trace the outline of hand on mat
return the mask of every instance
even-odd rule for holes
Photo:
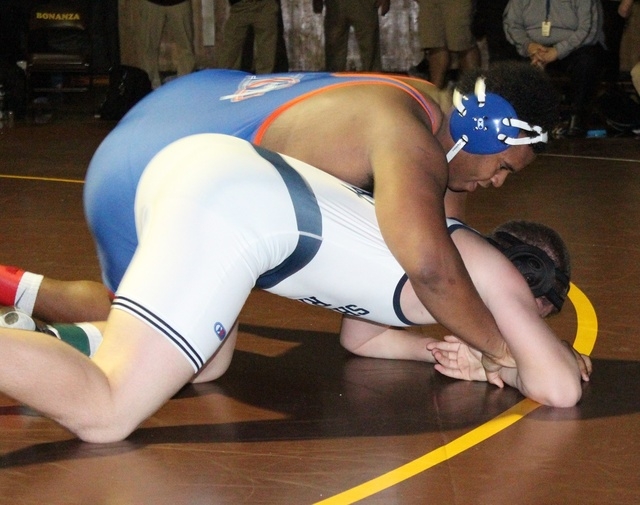
[[[435,367],[437,371],[444,375],[452,378],[470,381],[487,381],[487,373],[482,363],[482,353],[479,351],[470,347],[455,336],[450,335],[444,337],[443,341],[430,342],[427,347],[432,353],[437,363]]]
[[[581,354],[573,348],[571,344],[565,341],[562,341],[562,344],[569,348],[573,353],[579,368],[581,376],[583,381],[589,381],[593,369],[591,360],[589,356]]]

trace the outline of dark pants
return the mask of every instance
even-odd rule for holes
[[[560,73],[569,77],[570,83],[570,110],[573,115],[585,116],[589,110],[602,77],[602,68],[605,52],[603,47],[599,45],[579,47],[567,56],[548,65],[547,70],[552,73]]]
[[[607,55],[603,62],[604,70],[603,79],[609,83],[615,83],[619,80],[620,72],[620,55],[621,41],[625,26],[626,20],[618,14],[619,1],[602,0],[603,12],[603,28],[605,35],[605,40],[607,47]]]

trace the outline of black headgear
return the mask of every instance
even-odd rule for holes
[[[569,288],[569,279],[567,275],[556,267],[554,263],[545,251],[535,246],[525,243],[509,233],[500,231],[494,235],[509,244],[506,248],[492,239],[488,240],[499,249],[514,265],[524,277],[533,293],[534,297],[546,297],[560,312]],[[560,293],[556,288],[556,283],[560,284],[561,288]]]
[[[473,96],[462,95],[456,88],[453,95],[453,102],[455,109],[450,118],[450,132],[455,144],[447,154],[447,161],[451,161],[460,150],[464,150],[472,154],[496,154],[505,150],[511,145],[531,144],[548,141],[548,135],[540,126],[532,125],[518,118],[514,109],[509,102],[497,94],[486,93],[485,79],[481,76],[476,82]],[[532,133],[532,136],[518,137],[523,130]]]

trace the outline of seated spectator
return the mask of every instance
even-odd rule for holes
[[[530,0],[510,0],[504,12],[504,29],[507,39],[511,42],[522,57],[529,58],[532,64],[551,71],[557,71],[569,76],[570,84],[570,119],[567,134],[576,137],[584,135],[592,103],[600,78],[605,45],[604,41],[602,8],[600,0],[574,0],[562,2],[549,2]]]

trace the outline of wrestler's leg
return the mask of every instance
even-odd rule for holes
[[[217,379],[223,375],[227,370],[231,362],[237,341],[238,327],[238,321],[236,321],[229,333],[215,354],[207,363],[197,375],[195,375],[191,382],[196,383],[209,382]]]
[[[0,305],[9,306],[15,306],[24,312],[37,318],[49,322],[70,323],[80,321],[96,321],[105,320],[108,314],[111,303],[111,295],[105,286],[100,283],[92,281],[62,281],[24,271],[16,267],[0,265]]]
[[[34,307],[34,316],[42,320],[59,323],[71,323],[79,321],[103,321],[107,319],[111,305],[112,295],[108,289],[101,283],[86,280],[74,281],[63,281],[45,277],[42,281]]]

